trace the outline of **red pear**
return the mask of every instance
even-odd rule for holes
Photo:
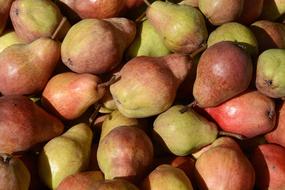
[[[253,23],[261,14],[262,13],[263,5],[264,0],[245,0],[243,10],[239,19],[239,23],[240,22],[247,25]]]

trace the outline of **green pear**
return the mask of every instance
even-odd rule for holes
[[[265,51],[258,57],[256,75],[256,86],[259,91],[264,94],[270,97],[275,98],[284,98],[285,96],[285,80],[284,76],[285,70],[285,50],[283,49],[270,49]]]
[[[4,49],[0,54],[0,80],[2,81],[0,84],[0,92],[5,95],[9,95],[13,94],[24,95],[36,93],[42,91],[52,74],[60,58],[60,44],[57,42],[49,38],[40,38],[28,44],[15,44]]]
[[[10,155],[4,154],[0,154],[0,190],[29,190],[31,176],[29,171],[23,162],[19,159]]]
[[[11,5],[13,1],[14,0],[0,0],[0,18],[1,16],[0,23],[0,36],[4,30],[6,26],[7,21],[9,17],[9,13]]]
[[[24,43],[24,41],[18,37],[18,36],[15,31],[9,31],[5,32],[1,37],[0,35],[0,53],[7,47],[8,47],[15,44],[20,44]]]
[[[285,1],[283,0],[264,0],[263,10],[262,11],[261,18],[266,20],[270,20],[273,21],[277,19],[285,13]]]
[[[187,111],[182,111],[185,107],[182,105],[175,105],[170,108],[166,111],[158,116],[155,120],[153,129],[155,136],[159,142],[165,146],[172,153],[179,156],[183,156],[188,155],[193,152],[213,142],[217,138],[218,132],[216,125],[197,113],[193,110],[189,108]]]
[[[243,25],[236,22],[230,22],[222,25],[217,28],[212,32],[210,34],[207,42],[208,46],[209,47],[218,42],[223,41],[232,41],[236,43],[246,51],[250,54],[255,56],[258,52],[258,45],[257,40],[255,36],[251,30],[247,27]]]
[[[208,34],[203,15],[197,9],[187,5],[181,5],[175,4],[168,2],[159,1],[155,1],[147,8],[146,16],[157,32],[163,40],[165,44],[168,49],[174,52],[181,53],[190,53],[194,51],[204,44],[208,36]]]
[[[49,141],[43,148],[40,154],[39,159],[39,174],[44,183],[51,189],[55,189],[64,178],[70,175],[74,174],[78,172],[87,170],[90,154],[91,145],[93,136],[92,132],[88,125],[84,123],[80,123],[72,127],[68,130],[62,135],[55,138]]]
[[[117,109],[116,104],[111,94],[109,89],[106,89],[106,91],[100,102],[101,102],[101,106],[99,110],[100,113],[110,113],[115,110]]]
[[[136,38],[135,39],[129,48],[127,52],[127,57],[132,58],[138,56],[154,56],[152,57],[162,56],[170,54],[170,50],[168,50],[165,46],[163,41],[148,20],[144,20],[139,26],[139,27]]]
[[[15,0],[11,6],[10,15],[11,20],[15,30],[18,36],[27,42],[31,42],[40,37],[51,37],[57,28],[62,19],[62,16],[58,7],[50,0]]]

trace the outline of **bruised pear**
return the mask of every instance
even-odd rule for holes
[[[247,89],[250,83],[252,77],[253,67],[251,59],[247,53],[239,47],[232,42],[223,41],[215,44],[208,48],[202,55],[199,61],[197,68],[197,74],[196,79],[194,83],[193,92],[194,97],[197,103],[201,107],[211,107],[216,106],[237,95]]]
[[[51,115],[38,106],[32,101],[28,98],[24,96],[1,96],[0,101],[0,152],[13,153],[13,152],[24,151],[39,143],[44,142],[53,138],[59,135],[64,131],[64,127],[61,121],[55,117]]]
[[[172,51],[178,53],[191,53],[197,49],[206,42],[208,35],[207,29],[205,23],[204,17],[197,9],[187,5],[183,5],[175,4],[169,2],[159,1],[155,1],[147,8],[146,16],[155,29],[163,40],[167,48]]]
[[[13,31],[6,31],[8,32],[4,32],[0,37],[0,53],[7,47],[11,46],[11,45],[24,43],[24,41],[18,37],[18,35]]]
[[[189,109],[184,112],[180,111],[185,107],[181,105],[175,105],[170,108],[166,111],[161,114],[155,119],[153,128],[155,136],[157,137],[161,144],[165,145],[168,150],[172,153],[179,156],[183,156],[188,155],[192,152],[197,150],[213,142],[217,138],[218,132],[216,125],[200,115],[193,110]]]
[[[125,50],[135,37],[136,29],[134,22],[130,20],[123,18],[111,18],[103,20],[95,19],[84,19],[72,26],[65,37],[62,44],[61,51],[62,60],[65,65],[74,72],[81,73],[101,74],[110,71],[116,67],[120,62],[123,56]]]
[[[44,89],[45,86],[52,74],[60,58],[60,44],[57,42],[49,38],[40,38],[28,44],[17,44],[10,46],[3,50],[0,54],[0,81],[1,79],[0,88],[0,92],[5,95],[24,95],[33,94],[39,92]]]
[[[0,190],[29,190],[30,183],[31,177],[29,171],[23,162],[19,159],[10,155],[1,153],[0,156]]]
[[[114,99],[118,109],[125,116],[133,118],[140,118],[152,116],[161,113],[170,107],[173,103],[176,95],[176,91],[181,82],[184,80],[192,65],[192,60],[189,56],[180,54],[173,54],[161,57],[152,57],[142,56],[134,58],[125,64],[119,72],[120,80],[110,86],[110,91]]]
[[[50,0],[15,0],[11,6],[10,15],[11,20],[15,30],[18,36],[27,42],[31,42],[41,37],[51,37],[57,28],[62,18],[59,8]]]
[[[216,1],[210,0],[199,0],[199,8],[201,11],[209,21],[211,24],[216,25],[220,25],[229,22],[236,21],[240,16],[243,10],[244,0],[214,0]]]
[[[106,179],[122,178],[130,180],[135,181],[141,178],[149,168],[152,163],[153,157],[153,146],[151,141],[149,137],[140,129],[136,127],[126,126],[120,126],[112,130],[100,141],[97,152],[97,158],[99,166],[101,170],[104,174]]]
[[[58,114],[63,118],[68,120],[75,119],[82,115],[90,106],[94,104],[103,97],[105,91],[105,87],[99,85],[100,81],[99,77],[94,75],[85,73],[83,74],[79,74],[71,72],[64,72],[66,73],[61,73],[54,76],[49,80],[42,94],[42,100],[45,106],[50,110]]]
[[[195,172],[197,179],[198,184],[200,189],[205,190],[228,189],[235,190],[252,190],[254,186],[255,182],[255,172],[250,162],[238,146],[234,141],[231,141],[230,144],[224,143],[220,143],[201,154],[196,161],[195,168],[196,168]],[[231,145],[235,143],[237,146]]]
[[[181,169],[171,166],[172,165],[162,164],[164,165],[160,165],[156,168],[148,175],[144,181],[142,186],[142,190],[162,190],[160,189],[167,190],[193,190],[192,184],[191,182],[185,173]]]
[[[14,0],[0,0],[0,36],[4,30],[6,26],[7,21],[9,17],[9,13],[11,5],[13,1]]]
[[[285,50],[283,49],[270,49],[263,52],[263,53],[259,55],[257,63],[256,76],[256,88],[262,93],[270,97],[275,98],[284,98],[285,96],[285,80],[284,76],[285,70]]]
[[[229,100],[216,107],[210,107],[205,109],[218,124],[223,130],[234,133],[242,135],[248,138],[251,138],[259,135],[264,134],[270,131],[274,128],[276,120],[275,104],[273,100],[257,91],[250,92],[244,93]]]

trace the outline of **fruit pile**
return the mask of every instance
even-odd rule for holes
[[[285,0],[171,0],[0,0],[0,186],[0,190],[145,190],[285,190],[285,23]]]

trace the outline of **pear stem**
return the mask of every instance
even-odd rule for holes
[[[195,99],[194,101],[187,105],[181,109],[179,110],[181,114],[182,114],[188,111],[189,109],[194,107],[197,106],[197,102]]]
[[[144,1],[147,6],[151,6],[151,4],[148,0],[144,0]]]
[[[98,84],[98,88],[104,88],[109,86],[113,84],[119,80],[120,80],[121,76],[119,76],[113,75],[110,80],[103,83]]]
[[[219,131],[218,135],[219,133],[219,136],[227,136],[235,138],[241,140],[245,140],[246,138],[244,136],[237,134],[229,132],[223,131]]]
[[[89,118],[90,127],[92,128],[99,113],[99,111],[102,106],[102,105],[98,103],[96,104],[95,105],[95,109],[91,116]]]
[[[12,155],[4,153],[1,153],[0,156],[0,160],[6,164],[9,164],[9,162],[12,158]]]
[[[63,17],[60,22],[56,29],[52,35],[51,39],[55,40],[59,32],[65,23],[66,23],[67,19],[66,17]]]
[[[207,46],[204,42],[200,47],[190,54],[191,57],[193,58],[197,55],[203,51],[207,48]]]
[[[146,15],[146,11],[144,11],[140,16],[136,18],[135,22],[138,23],[143,22]]]

